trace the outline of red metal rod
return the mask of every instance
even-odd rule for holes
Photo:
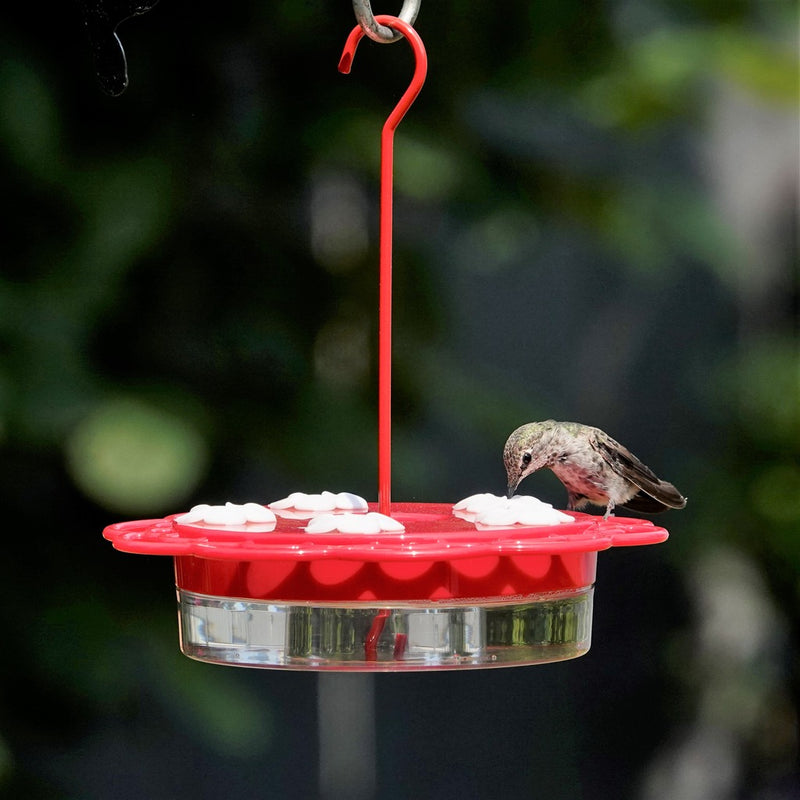
[[[389,618],[391,613],[389,609],[381,609],[373,619],[372,623],[365,640],[365,660],[370,661],[374,661],[378,660],[378,641]]]
[[[399,18],[378,14],[375,18],[379,23],[402,33],[412,47],[415,57],[415,71],[410,84],[384,124],[381,138],[380,237],[378,383],[378,493],[379,512],[389,515],[391,506],[391,409],[392,301],[393,159],[394,133],[399,123],[420,92],[427,73],[427,55],[421,38],[409,24]],[[358,43],[365,31],[358,25],[348,37],[338,68],[341,73],[349,73]]]

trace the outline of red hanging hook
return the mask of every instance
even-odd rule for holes
[[[411,82],[383,126],[381,138],[380,237],[378,407],[378,499],[380,512],[389,516],[391,503],[391,354],[392,246],[393,151],[394,133],[399,123],[420,92],[427,73],[427,55],[419,34],[405,21],[389,15],[376,15],[375,20],[379,23],[402,33],[413,49],[416,66]],[[366,32],[361,26],[356,26],[348,37],[338,67],[339,71],[346,74],[350,72],[357,45]]]

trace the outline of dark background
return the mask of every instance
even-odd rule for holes
[[[151,12],[121,24],[131,86],[117,98],[99,89],[78,4],[4,3],[0,12],[0,507],[3,512],[0,726],[0,796],[12,798],[546,798],[550,800],[788,800],[798,792],[800,504],[797,278],[797,13],[791,2],[685,0],[423,3],[416,25],[430,54],[428,83],[397,133],[395,172],[394,500],[454,501],[478,491],[503,491],[502,442],[522,422],[552,417],[603,427],[689,496],[688,508],[656,519],[672,532],[664,546],[611,551],[600,556],[592,650],[576,662],[468,673],[326,677],[217,667],[192,662],[178,653],[170,559],[120,555],[100,535],[107,523],[182,511],[197,502],[269,502],[294,490],[376,492],[376,322],[379,127],[412,75],[411,48],[362,41],[349,77],[335,70],[354,15],[346,0],[283,0],[209,5],[162,0]],[[367,729],[363,751],[329,770],[317,730],[322,689],[353,699],[342,745],[361,715]],[[564,491],[549,472],[526,480],[526,491],[562,506]]]

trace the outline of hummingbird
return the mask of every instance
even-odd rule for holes
[[[589,504],[607,507],[603,519],[608,518],[617,506],[640,512],[651,513],[683,508],[688,501],[671,483],[661,480],[629,450],[598,428],[578,423],[548,420],[521,425],[509,437],[504,448],[504,460],[508,482],[508,498],[512,497],[520,483],[526,476],[543,468],[552,470],[568,491],[568,510],[577,510]]]

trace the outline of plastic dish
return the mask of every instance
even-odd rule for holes
[[[174,517],[113,524],[103,534],[119,551],[174,557],[181,649],[187,656],[216,663],[292,669],[390,671],[506,666],[541,663],[575,657],[588,651],[591,639],[592,599],[598,552],[612,547],[654,544],[667,540],[668,532],[642,519],[598,517],[574,512],[575,522],[560,525],[479,529],[472,521],[455,516],[451,504],[395,503],[390,516],[403,523],[405,531],[378,534],[306,533],[307,518],[280,514],[273,530],[245,525],[232,529],[179,524]]]

